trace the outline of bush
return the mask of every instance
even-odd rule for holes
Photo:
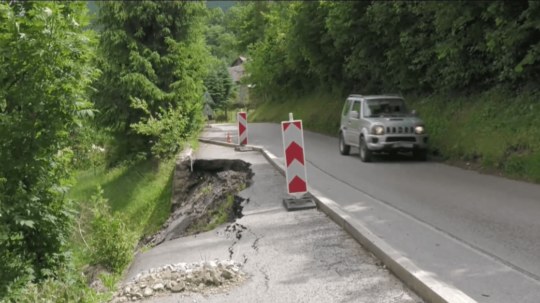
[[[127,229],[122,219],[119,215],[112,215],[107,200],[103,198],[103,191],[99,185],[97,189],[97,194],[92,196],[92,203],[94,211],[94,218],[92,224],[92,238],[91,242],[92,252],[94,262],[100,264],[117,273],[121,273],[127,265],[129,265],[133,258],[134,245],[136,240],[135,234]]]

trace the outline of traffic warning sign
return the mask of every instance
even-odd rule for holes
[[[291,121],[286,121],[282,122],[282,129],[284,149],[286,164],[286,174],[288,194],[301,194],[307,192],[307,178],[305,158],[302,121],[300,120],[293,121],[291,116]]]

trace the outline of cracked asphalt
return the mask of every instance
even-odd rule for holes
[[[243,270],[251,276],[248,282],[228,293],[208,296],[196,295],[187,296],[179,293],[170,296],[150,299],[142,302],[174,303],[179,302],[250,302],[371,302],[375,303],[406,302],[424,302],[387,270],[379,265],[376,259],[322,212],[315,209],[292,212],[287,212],[282,204],[282,199],[288,197],[285,190],[285,179],[258,152],[236,152],[231,148],[201,143],[197,155],[197,159],[232,159],[239,158],[251,163],[254,174],[252,185],[238,194],[250,201],[244,202],[243,217],[234,223],[221,226],[212,231],[194,236],[169,241],[137,256],[129,271],[127,280],[144,270],[172,263],[229,258],[244,263]]]

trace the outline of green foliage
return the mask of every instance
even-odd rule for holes
[[[179,150],[181,142],[200,129],[202,122],[202,104],[203,86],[202,79],[205,74],[205,62],[208,57],[202,34],[203,21],[206,14],[204,3],[186,2],[99,2],[99,17],[97,24],[102,27],[99,48],[101,57],[97,63],[103,74],[97,86],[98,91],[94,96],[96,106],[101,112],[97,119],[102,125],[110,128],[115,136],[117,145],[122,146],[123,158],[139,153],[152,154],[157,157],[162,157]]]
[[[211,193],[212,189],[212,185],[210,184],[206,186],[201,189],[201,193],[204,195],[207,195]]]
[[[95,169],[105,163],[105,150],[110,148],[109,144],[111,139],[108,133],[97,127],[92,119],[86,119],[82,121],[81,125],[74,129],[70,135],[70,139],[69,146],[73,153],[72,161],[70,166],[74,169],[79,170]]]
[[[537,103],[538,93],[525,93],[517,96],[510,90],[501,88],[492,90],[479,94],[475,94],[468,97],[453,98],[444,94],[433,95],[427,98],[411,99],[411,105],[418,109],[430,133],[431,145],[447,158],[459,158],[471,160],[477,159],[484,168],[499,168],[504,170],[509,176],[526,178],[532,181],[539,182],[540,171],[536,165],[540,151],[540,145],[536,139],[539,134],[540,124],[537,118],[540,113],[540,108]]]
[[[52,302],[59,303],[69,303],[73,302],[88,303],[97,303],[106,302],[112,299],[112,294],[108,293],[99,293],[90,288],[86,284],[86,278],[81,276],[80,273],[69,270],[64,271],[60,270],[61,274],[59,278],[55,279],[50,278],[39,284],[31,284],[20,292],[17,297],[8,298],[6,302],[29,303],[48,303]],[[111,276],[103,280],[108,282],[105,286],[109,287],[114,280],[118,281],[118,276]]]
[[[91,170],[81,172],[77,177],[77,184],[69,191],[69,197],[81,204],[91,200],[91,196],[95,194],[95,188],[100,185],[104,191],[103,196],[108,202],[114,214],[120,213],[128,229],[136,233],[138,238],[150,235],[158,231],[170,215],[170,208],[172,180],[175,163],[175,158],[162,160],[156,172],[153,161],[147,160],[127,164],[110,169],[99,167],[96,174]],[[89,214],[89,218],[84,220],[91,222],[94,214]]]
[[[112,215],[107,200],[103,198],[103,189],[98,185],[96,194],[91,197],[91,202],[94,212],[94,218],[92,224],[92,238],[91,245],[93,252],[93,259],[96,263],[101,264],[115,272],[120,273],[124,270],[126,266],[130,264],[133,258],[133,251],[136,238],[134,233],[127,229],[123,219],[118,215]]]
[[[207,46],[213,56],[230,64],[238,55],[235,48],[235,36],[233,32],[226,27],[225,19],[225,15],[219,7],[214,9],[209,9],[205,27],[204,28],[204,34]]]
[[[278,99],[293,92],[299,95],[316,87],[321,87],[347,93],[354,91],[364,93],[394,92],[398,91],[424,93],[459,90],[466,93],[482,91],[500,85],[510,85],[517,87],[532,86],[539,73],[538,53],[540,46],[538,39],[540,3],[533,1],[518,2],[492,2],[273,2],[247,3],[231,8],[226,15],[234,15],[237,19],[229,25],[235,33],[238,49],[248,49],[252,61],[248,69],[251,74],[249,82],[256,85],[254,94],[260,99],[269,98]]]
[[[213,67],[209,74],[205,77],[204,83],[210,95],[216,104],[213,109],[226,110],[229,104],[228,101],[234,85],[231,75],[228,73],[227,66],[223,64],[220,64],[214,67]]]
[[[70,132],[74,130],[83,118],[92,114],[91,103],[86,100],[89,85],[96,75],[94,68],[87,63],[92,59],[93,32],[81,30],[88,22],[85,2],[1,2],[0,7],[0,132],[2,136],[0,147],[0,252],[1,263],[0,297],[30,282],[57,276],[58,264],[69,263],[69,254],[67,247],[73,217],[72,204],[65,197],[68,187],[66,180],[70,179],[68,168],[73,152],[68,149]]]

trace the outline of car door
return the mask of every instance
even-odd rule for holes
[[[348,133],[347,138],[350,145],[357,146],[359,145],[360,127],[360,121],[361,105],[361,101],[357,100],[354,100],[349,114],[349,118],[347,127]]]
[[[348,129],[347,129],[349,118],[349,114],[351,107],[352,101],[351,99],[347,99],[344,105],[343,112],[342,110],[341,125],[341,129],[343,132],[343,136],[346,142],[348,142],[348,138],[347,135]]]

